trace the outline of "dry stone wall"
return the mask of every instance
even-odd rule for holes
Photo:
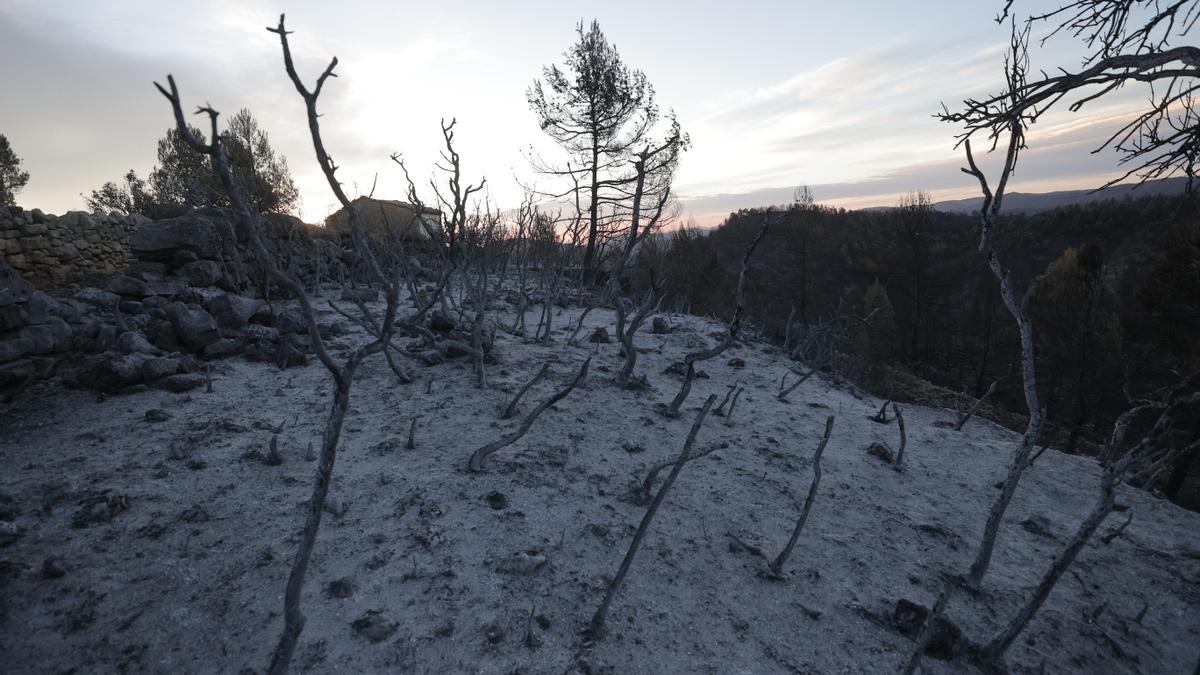
[[[133,260],[129,244],[132,233],[147,219],[139,215],[97,214],[75,211],[58,216],[44,213],[37,209],[28,210],[0,205],[0,257],[25,278],[37,282],[50,281],[59,282],[72,281],[114,274],[125,269]]]

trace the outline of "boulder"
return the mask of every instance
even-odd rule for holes
[[[143,354],[113,355],[102,355],[94,359],[79,382],[81,385],[108,391],[118,391],[143,382],[142,367],[151,358]]]
[[[194,389],[205,384],[206,380],[204,375],[196,373],[181,373],[168,376],[154,383],[154,386],[175,393],[180,393]]]
[[[231,357],[239,353],[242,349],[242,343],[238,340],[227,338],[222,338],[213,343],[206,346],[201,353],[202,357],[206,359],[218,359]]]
[[[86,305],[107,310],[113,307],[119,302],[120,298],[117,294],[97,288],[89,287],[85,287],[79,291],[74,295],[74,299]]]
[[[146,339],[147,338],[137,331],[127,331],[120,334],[115,341],[115,346],[118,351],[125,354],[156,354],[160,351]]]
[[[201,308],[192,308],[180,302],[175,302],[166,306],[164,310],[179,340],[192,351],[199,351],[221,338],[216,322],[210,314]]]
[[[4,363],[0,363],[0,390],[6,389],[15,386],[20,385],[36,376],[36,367],[30,359],[26,358]]]
[[[173,261],[178,250],[189,251],[202,259],[215,259],[220,251],[221,228],[228,226],[216,217],[219,211],[200,209],[178,217],[143,223],[130,239],[130,249],[134,256],[141,260],[156,261]]]
[[[141,367],[141,374],[143,379],[148,382],[153,382],[175,374],[180,370],[181,364],[177,359],[166,357],[152,358],[144,362]]]
[[[308,324],[301,310],[295,307],[289,307],[280,311],[275,314],[273,323],[276,328],[285,333],[304,334],[308,334]]]
[[[26,303],[34,293],[34,287],[17,273],[8,263],[0,258],[0,307],[21,303]]]
[[[105,287],[108,292],[119,295],[140,298],[150,295],[146,281],[123,275],[111,278]]]
[[[652,333],[657,334],[662,334],[670,332],[670,325],[666,318],[662,316],[655,316],[652,321]]]
[[[595,329],[589,338],[589,342],[594,343],[609,343],[611,340],[608,331],[606,327],[601,326]]]
[[[220,327],[239,329],[245,327],[264,304],[261,300],[230,294],[216,296],[207,305],[207,309]]]
[[[26,356],[47,354],[62,351],[69,347],[73,330],[59,317],[50,317],[45,323],[38,325],[29,325],[16,330],[0,334],[0,363],[13,361]]]
[[[211,287],[217,285],[223,276],[220,264],[211,260],[197,260],[181,266],[179,274],[186,278],[191,286],[198,287]]]

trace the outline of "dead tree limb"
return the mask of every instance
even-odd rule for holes
[[[997,382],[993,381],[982,397],[978,399],[966,413],[959,416],[955,428],[956,431],[961,431],[965,425],[976,413],[979,409],[993,394],[997,386]]]
[[[744,391],[744,387],[739,387],[735,392],[733,398],[730,402],[729,410],[726,415],[724,425],[730,427],[734,426],[733,416],[736,404],[740,398],[740,394]]]
[[[550,364],[547,361],[529,382],[521,388],[505,408],[501,414],[500,419],[509,419],[515,414],[519,403],[522,398],[534,384],[546,375],[549,371]]]
[[[656,513],[679,474],[683,466],[688,460],[697,435],[717,396],[710,395],[697,417],[688,435],[683,448],[663,484],[659,489],[644,515],[614,578],[610,583],[601,604],[594,614],[587,631],[588,637],[597,641],[603,634],[604,624],[609,607],[627,575],[636,554]]]
[[[674,465],[679,460],[668,460],[655,466],[650,470],[640,486],[640,497],[646,501],[650,499],[653,486],[660,472],[665,469]],[[687,461],[693,461],[702,458],[720,450],[728,448],[728,443],[720,443],[688,457]]]
[[[478,472],[482,470],[484,460],[493,453],[515,442],[525,435],[539,415],[547,409],[570,394],[586,377],[590,363],[590,355],[583,363],[574,379],[567,386],[544,401],[528,415],[516,431],[501,437],[495,441],[479,448],[469,457],[468,468],[471,472]]]
[[[721,403],[713,411],[714,416],[725,416],[725,407],[729,402],[734,393],[739,388],[739,383],[735,382],[735,384],[730,387]]]
[[[888,406],[892,404],[892,400],[886,400],[882,405],[877,414],[869,418],[876,423],[885,424],[889,423],[891,420],[887,418],[886,413]]]
[[[802,376],[800,378],[778,394],[777,399],[786,402],[787,400],[787,396],[796,389],[814,374],[816,370],[811,368],[810,371]]]
[[[824,434],[814,455],[813,462],[814,476],[797,523],[786,546],[770,564],[770,574],[776,578],[783,578],[782,570],[798,539],[809,515],[816,496],[822,473],[820,463],[823,452],[830,438],[834,424],[834,416],[827,417]]]
[[[893,468],[897,471],[902,471],[904,454],[907,442],[905,422],[900,408],[894,403],[892,403],[898,425],[900,436],[900,442]]]

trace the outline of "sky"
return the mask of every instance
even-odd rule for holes
[[[249,107],[291,169],[302,198],[302,218],[317,223],[335,208],[335,201],[314,160],[302,102],[284,73],[278,37],[266,31],[285,11],[297,68],[310,85],[335,54],[340,65],[319,99],[324,139],[349,193],[403,199],[407,183],[389,155],[400,152],[419,181],[428,180],[439,149],[441,118],[457,118],[456,139],[466,181],[487,177],[490,202],[505,207],[520,202],[522,182],[553,189],[552,181],[532,175],[528,156],[563,157],[541,133],[524,95],[546,64],[561,62],[579,21],[596,19],[628,65],[643,71],[655,88],[660,107],[673,109],[693,143],[681,162],[675,186],[687,220],[709,227],[739,208],[788,202],[798,184],[809,185],[819,203],[850,208],[893,205],[908,191],[927,190],[936,200],[976,196],[977,185],[959,170],[964,161],[952,126],[933,119],[942,106],[1001,89],[1007,29],[993,22],[1002,0],[888,0],[752,2],[564,1],[421,3],[395,0],[300,2],[244,0],[0,0],[0,127],[32,176],[17,203],[55,213],[84,208],[83,195],[132,169],[145,177],[155,163],[155,143],[172,124],[169,105],[151,85],[174,73],[186,107],[207,103],[227,114]],[[1011,190],[1030,192],[1096,187],[1119,173],[1115,153],[1094,151],[1146,93],[1127,89],[1074,113],[1056,112],[1037,124]],[[1068,40],[1056,40],[1032,52],[1034,69],[1078,65],[1079,50]],[[1027,13],[1045,3],[1028,0]]]

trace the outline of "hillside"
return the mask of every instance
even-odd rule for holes
[[[1109,200],[1134,199],[1155,196],[1173,196],[1182,194],[1187,186],[1184,176],[1149,181],[1143,184],[1120,184],[1101,190],[1074,190],[1033,193],[1011,192],[1005,195],[1003,204],[1005,213],[1033,214],[1064,206],[1092,204]],[[977,213],[982,203],[982,196],[964,199],[939,201],[932,204],[936,210],[951,213]]]
[[[313,556],[303,602],[308,619],[293,666],[302,672],[891,672],[905,663],[913,643],[892,625],[893,608],[901,598],[929,606],[943,574],[962,572],[970,561],[995,484],[1003,475],[1018,435],[980,419],[960,433],[934,425],[952,415],[944,409],[907,407],[906,471],[897,473],[864,450],[873,440],[897,447],[897,427],[868,420],[881,404],[812,377],[785,401],[777,400],[778,380],[792,365],[778,348],[758,341],[738,344],[704,368],[679,419],[665,418],[653,406],[674,396],[680,378],[662,371],[688,351],[711,344],[721,325],[694,316],[671,315],[669,333],[638,335],[648,390],[625,392],[610,381],[620,364],[617,343],[565,345],[577,309],[559,309],[554,343],[544,346],[499,330],[488,389],[476,389],[466,360],[418,369],[418,383],[400,386],[380,356],[365,363],[357,377],[325,522]],[[7,667],[20,672],[262,672],[281,626],[281,599],[316,464],[303,458],[318,437],[330,401],[328,374],[317,364],[284,370],[239,358],[215,362],[212,390],[173,394],[147,388],[107,397],[39,382],[0,414],[0,499],[22,534],[0,552],[3,590],[0,647]],[[1134,518],[1119,538],[1089,545],[1009,655],[1016,672],[1190,672],[1200,640],[1200,516],[1128,488],[1119,496]],[[984,593],[952,603],[947,614],[970,641],[983,642],[1005,621],[1092,504],[1098,473],[1095,461],[1050,450],[1028,472],[1010,509]],[[696,447],[728,446],[684,466],[611,610],[607,638],[589,647],[579,637],[645,510],[629,496],[650,466],[676,456],[705,396],[725,393],[737,381],[747,388],[731,419],[709,416]],[[594,348],[593,369],[585,384],[539,418],[525,438],[497,453],[479,476],[461,470],[468,453],[520,424],[495,414],[545,361],[554,374],[530,390],[523,413],[567,381]],[[733,538],[777,552],[788,538],[813,474],[811,460],[827,414],[836,416],[814,509],[781,582],[762,578],[763,563]],[[963,672],[967,662],[925,659],[929,672]],[[612,313],[597,309],[586,318],[588,327],[612,327]],[[262,461],[278,427],[282,465]],[[353,329],[333,342],[348,345],[365,338]],[[414,416],[416,448],[404,446]],[[495,316],[508,325],[513,309],[506,305]],[[321,321],[342,320],[326,308]]]

